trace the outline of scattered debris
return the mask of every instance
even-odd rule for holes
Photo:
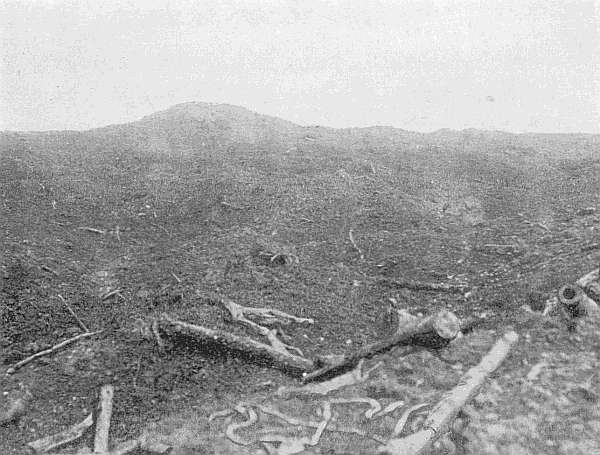
[[[322,421],[316,421],[306,420],[292,416],[287,415],[267,405],[243,403],[239,403],[233,409],[229,409],[212,413],[209,417],[209,421],[215,420],[213,419],[227,417],[229,420],[231,415],[236,412],[242,415],[247,419],[243,422],[234,424],[226,421],[226,434],[228,438],[237,444],[242,445],[249,445],[255,442],[269,442],[261,437],[253,441],[242,440],[234,433],[237,429],[250,426],[258,421],[258,416],[255,412],[250,414],[250,408],[255,408],[263,414],[277,418],[292,426],[318,429],[322,427],[324,431],[336,432],[356,435],[362,437],[368,438],[381,444],[386,441],[379,436],[370,434],[358,428],[344,426],[333,423],[324,426],[325,417]],[[334,403],[332,402],[324,402],[323,416],[326,417],[327,407]],[[282,442],[278,439],[270,442]],[[377,402],[378,409],[382,408]]]
[[[380,403],[374,399],[368,398],[356,397],[358,398],[335,398],[330,400],[330,403],[335,404],[345,404],[364,403],[369,404],[370,408],[365,412],[365,419],[371,419],[382,410]]]
[[[387,405],[384,409],[374,417],[379,418],[389,414],[393,412],[398,408],[402,406],[404,406],[405,402],[403,400],[399,400],[391,403]]]
[[[52,450],[74,442],[83,437],[87,430],[95,424],[94,452],[85,446],[74,453],[69,452],[70,455],[98,454],[105,455],[126,455],[141,449],[152,454],[165,455],[173,448],[168,445],[148,441],[147,433],[142,434],[139,438],[122,441],[114,445],[112,449],[109,448],[109,433],[114,389],[113,385],[105,385],[100,389],[97,413],[91,413],[82,421],[56,434],[42,438],[27,444],[36,454],[46,454]]]
[[[78,229],[98,234],[104,235],[108,232],[105,230],[103,230],[90,227],[79,227]]]
[[[116,295],[117,297],[118,295],[121,299],[125,300],[122,294],[121,295],[122,290],[120,289],[115,289],[107,292],[101,296],[101,300],[105,301]]]
[[[247,407],[241,404],[237,404],[234,410],[243,415],[247,415],[246,420],[240,423],[230,423],[225,430],[226,437],[236,444],[245,446],[252,444],[253,441],[247,441],[240,438],[235,434],[236,429],[245,428],[251,426],[258,421],[258,415],[251,407]]]
[[[415,412],[423,409],[429,406],[429,403],[422,403],[413,406],[406,410],[402,415],[396,424],[393,430],[392,434],[392,438],[396,438],[401,434],[405,427],[411,415]]]
[[[507,356],[513,346],[518,340],[518,335],[514,332],[508,332],[496,342],[492,348],[482,359],[479,364],[471,368],[460,380],[457,386],[446,395],[433,409],[424,423],[422,429],[405,438],[392,438],[384,445],[378,449],[378,453],[397,454],[408,454],[417,455],[425,453],[435,441],[450,430],[450,426],[460,410],[467,403],[478,393],[487,377],[500,366]]]
[[[232,204],[221,200],[220,205],[228,209],[235,210],[244,210],[244,208]]]
[[[527,381],[532,381],[536,380],[543,370],[545,368],[548,366],[548,362],[543,361],[534,365],[530,370],[526,377]]]
[[[381,366],[383,362],[380,362],[368,370],[363,373],[362,368],[364,363],[364,359],[360,359],[356,368],[342,375],[333,378],[327,381],[310,383],[299,387],[281,387],[277,390],[276,395],[283,397],[295,396],[326,395],[331,392],[342,388],[358,384],[366,381],[369,377],[370,373]]]
[[[261,250],[256,253],[256,256],[264,261],[268,265],[288,265],[295,264],[299,263],[299,258],[295,255],[290,253],[284,252],[277,252],[267,251]]]
[[[48,349],[38,352],[33,355],[22,360],[18,362],[6,370],[7,375],[13,374],[18,369],[28,364],[34,360],[43,356],[49,355],[54,353],[60,350],[65,347],[70,345],[82,339],[91,337],[100,333],[104,331],[100,330],[99,331],[91,332],[84,333],[63,341],[60,343]]]
[[[362,251],[358,246],[355,241],[353,235],[353,230],[351,229],[350,228],[348,236],[351,244],[355,250],[360,256],[360,260],[364,260],[364,255]]]
[[[307,446],[316,446],[319,442],[322,435],[332,418],[331,407],[330,402],[325,402],[323,405],[323,409],[322,413],[323,419],[319,424],[314,434],[310,437],[304,437],[294,438],[277,435],[266,435],[260,438],[260,441],[266,449],[270,455],[291,455],[303,452]],[[280,443],[278,448],[273,447],[272,442],[276,442]]]

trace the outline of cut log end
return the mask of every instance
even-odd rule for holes
[[[580,300],[583,292],[579,286],[568,284],[561,287],[558,292],[559,301],[564,305],[568,307],[573,307],[577,306]]]
[[[436,332],[440,337],[449,340],[453,340],[461,329],[460,321],[455,314],[449,311],[443,311],[439,312],[434,320],[433,325]]]

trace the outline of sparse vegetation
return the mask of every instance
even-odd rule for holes
[[[195,422],[206,440],[193,447],[222,454],[230,450],[215,439],[215,430],[199,418],[248,396],[262,396],[261,384],[292,384],[292,378],[219,353],[199,352],[181,345],[161,355],[151,341],[141,340],[135,329],[135,319],[159,317],[162,312],[215,329],[242,330],[224,326],[221,309],[206,298],[216,292],[246,306],[269,307],[314,320],[316,324],[286,332],[309,358],[330,353],[344,354],[383,337],[389,297],[414,314],[449,308],[461,317],[485,314],[483,327],[453,344],[443,361],[425,351],[406,358],[385,354],[392,367],[361,386],[374,397],[433,402],[461,376],[448,362],[472,367],[492,343],[495,331],[510,326],[529,336],[510,358],[487,398],[496,402],[493,409],[486,408],[482,397],[474,404],[481,416],[477,433],[465,447],[473,453],[582,453],[584,441],[589,452],[600,449],[591,442],[600,433],[597,401],[573,390],[599,367],[597,330],[589,327],[574,336],[558,327],[549,327],[518,308],[539,303],[540,297],[598,267],[598,231],[600,208],[600,136],[585,135],[525,135],[469,130],[422,134],[384,127],[340,130],[298,126],[231,106],[190,103],[145,118],[138,122],[82,132],[6,133],[0,134],[0,319],[0,362],[6,366],[81,332],[79,324],[61,301],[61,295],[90,331],[103,330],[102,334],[77,344],[72,350],[29,365],[0,382],[2,391],[12,395],[26,384],[34,404],[17,426],[0,428],[0,446],[6,454],[22,453],[24,442],[59,431],[63,422],[78,423],[93,409],[98,388],[109,381],[116,386],[111,438],[137,436],[148,423],[173,415],[163,429]],[[542,378],[543,388],[520,381],[542,350],[565,364]],[[471,293],[442,293],[383,286],[380,278],[467,286]],[[519,416],[548,420],[529,441],[522,437]],[[352,449],[351,442],[324,442],[336,454]],[[521,452],[502,451],[502,441],[520,445]],[[495,434],[488,424],[511,421]],[[295,402],[289,408],[309,412],[306,403]],[[594,376],[586,390],[598,388],[600,377]],[[580,436],[569,434],[574,424],[581,426]]]

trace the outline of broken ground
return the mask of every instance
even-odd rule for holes
[[[461,317],[486,314],[486,324],[441,352],[420,351],[406,356],[396,350],[381,356],[387,366],[354,394],[385,400],[402,399],[409,405],[436,399],[455,384],[463,370],[476,363],[500,333],[512,326],[522,336],[517,347],[478,400],[478,418],[472,422],[474,436],[465,449],[473,453],[594,453],[600,438],[598,402],[598,327],[584,325],[571,334],[562,325],[520,311],[521,304],[536,305],[555,289],[598,267],[598,212],[586,208],[600,208],[600,137],[585,135],[519,135],[471,130],[422,134],[384,127],[342,130],[299,126],[230,106],[191,103],[131,123],[82,132],[2,133],[0,146],[1,312],[1,360],[6,366],[81,331],[59,296],[67,301],[89,329],[105,332],[54,356],[40,359],[1,382],[9,397],[27,388],[33,396],[29,410],[16,425],[0,427],[0,440],[5,453],[24,453],[23,444],[83,419],[94,407],[101,384],[115,385],[112,438],[116,440],[138,435],[150,422],[155,433],[181,442],[191,453],[199,447],[221,453],[237,449],[223,443],[222,427],[207,421],[208,414],[244,400],[268,399],[277,388],[294,380],[276,371],[221,352],[201,352],[183,345],[161,354],[153,343],[142,341],[136,323],[166,312],[181,319],[245,335],[249,333],[225,321],[223,313],[207,296],[217,293],[244,305],[270,307],[315,320],[315,325],[289,329],[292,342],[309,356],[350,352],[395,330],[386,316],[390,297],[414,314],[449,308]],[[469,295],[400,290],[382,284],[381,277],[467,285],[474,291]],[[319,450],[340,453],[371,451],[368,441],[348,439],[324,441]],[[531,366],[543,360],[548,363],[536,383],[523,380]],[[316,404],[281,403],[309,416]],[[261,252],[287,255],[298,261],[267,261]],[[377,430],[386,433],[390,421]]]

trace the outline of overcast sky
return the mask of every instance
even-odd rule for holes
[[[600,2],[559,0],[431,1],[324,1],[304,0],[272,1],[158,1],[142,0],[12,1],[0,0],[1,67],[0,72],[0,130],[82,129],[130,121],[178,103],[192,101],[230,103],[303,124],[318,124],[336,127],[390,125],[410,130],[431,131],[440,128],[480,128],[513,131],[600,133]]]

